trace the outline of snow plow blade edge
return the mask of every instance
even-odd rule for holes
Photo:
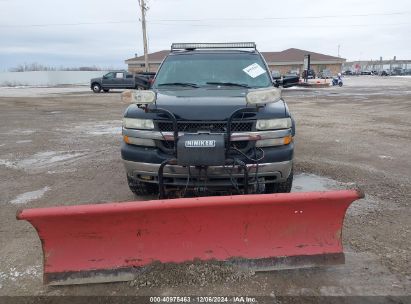
[[[225,261],[259,270],[285,269],[345,263],[341,239],[343,222],[346,210],[353,201],[363,197],[362,192],[355,190],[340,190],[336,191],[277,194],[263,194],[192,198],[69,206],[22,210],[17,213],[17,219],[29,221],[36,230],[42,243],[44,259],[44,284],[60,285],[134,280],[140,271],[154,263],[180,263],[196,260],[208,260]]]

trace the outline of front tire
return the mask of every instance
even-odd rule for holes
[[[287,193],[291,192],[292,185],[293,181],[293,170],[291,170],[290,174],[285,182],[278,183],[274,183],[266,184],[265,187],[265,193],[269,194],[270,193]]]
[[[96,83],[97,84],[93,84],[92,86],[92,89],[94,93],[100,93],[101,90],[101,86],[100,85]]]
[[[147,183],[142,182],[130,176],[127,176],[128,185],[130,189],[136,196],[149,195],[154,195],[158,194],[158,186],[157,184]]]

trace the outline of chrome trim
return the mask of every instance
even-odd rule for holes
[[[262,163],[258,165],[258,176],[276,176],[276,182],[281,182],[285,181],[291,172],[293,161],[289,161],[272,163]],[[160,164],[135,162],[131,161],[123,160],[124,165],[128,174],[137,175],[142,175],[157,176]],[[179,178],[187,178],[188,171],[187,167],[175,165],[167,165],[164,169],[164,177]],[[232,166],[209,166],[208,169],[207,176],[213,178],[230,178],[230,174],[226,171],[227,169],[232,170]],[[244,176],[241,168],[236,165],[231,173],[231,176],[240,178]],[[250,176],[255,174],[256,170],[256,164],[246,164]],[[193,167],[191,170],[191,175],[196,177],[197,170]]]
[[[261,131],[239,132],[233,132],[231,136],[231,141],[253,141],[257,140],[279,138],[284,137],[292,134],[291,128],[287,129],[275,130]],[[174,140],[173,132],[162,132],[158,131],[144,130],[128,129],[123,127],[122,134],[127,136],[139,138],[158,140],[166,140],[170,141]],[[185,134],[184,132],[179,132],[179,137]]]

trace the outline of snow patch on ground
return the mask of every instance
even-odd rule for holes
[[[72,173],[77,171],[77,169],[73,168],[69,169],[65,169],[57,170],[50,170],[45,173],[50,174],[66,173]]]
[[[379,158],[384,159],[391,160],[395,159],[391,156],[385,155],[379,155]]]
[[[2,159],[0,159],[0,165],[5,166],[7,168],[16,169],[16,165],[12,162]]]
[[[88,122],[77,125],[70,128],[60,130],[62,131],[71,132],[82,136],[105,135],[121,135],[122,127],[122,120],[109,120],[111,121]]]
[[[15,142],[18,144],[30,143],[33,141],[31,140],[20,140]]]
[[[300,192],[323,191],[336,190],[355,189],[355,183],[344,183],[331,179],[327,177],[320,176],[313,174],[302,173],[294,176],[292,192]],[[353,202],[350,206],[348,210],[348,214],[355,215],[371,212],[375,210],[379,210],[383,208],[387,208],[381,201],[376,198],[369,195],[366,195],[364,199],[361,199]],[[395,206],[391,206],[390,209],[395,208]]]
[[[334,189],[332,190],[340,189],[344,189],[344,185],[332,179],[325,177],[320,176],[313,174],[302,173],[294,176],[293,183],[292,192],[299,192],[320,191],[324,191]]]
[[[9,135],[30,135],[35,133],[36,131],[37,130],[27,129],[15,129],[8,132],[2,134]]]
[[[50,188],[47,186],[43,188],[35,191],[33,191],[27,192],[19,195],[14,199],[11,202],[10,200],[10,204],[17,204],[15,205],[21,204],[25,204],[33,200],[35,200],[41,198]]]
[[[26,277],[40,278],[41,276],[41,267],[42,266],[39,265],[35,266],[30,266],[22,270],[19,270],[15,267],[11,267],[8,271],[2,272],[4,271],[0,271],[0,289],[3,283],[7,281],[12,281],[14,282],[21,278]]]
[[[50,87],[40,86],[36,87],[30,86],[5,87],[0,87],[0,97],[35,97],[50,96],[71,93],[91,93],[90,89],[88,85],[72,85],[74,86],[58,87]]]
[[[46,168],[60,164],[66,164],[74,161],[88,154],[83,151],[46,151],[44,152],[40,152],[35,154],[30,157],[20,160],[12,161],[8,160],[0,159],[0,164],[8,168],[26,170],[26,171],[42,169]]]

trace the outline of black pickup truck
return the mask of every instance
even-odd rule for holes
[[[137,195],[160,193],[160,198],[175,196],[216,194],[221,192],[233,194],[290,192],[293,179],[293,160],[295,124],[278,86],[290,86],[278,80],[273,81],[267,65],[262,56],[256,49],[255,43],[213,43],[187,44],[179,43],[173,45],[170,53],[163,62],[158,71],[151,90],[123,92],[122,97],[123,102],[131,103],[124,113],[123,126],[123,142],[121,148],[121,155],[126,169],[129,188]]]
[[[151,81],[154,77],[155,73],[151,73],[133,74],[128,72],[124,70],[120,70],[116,71],[112,71],[99,78],[94,78],[90,80],[90,86],[91,90],[95,93],[104,92],[109,92],[110,89],[146,89],[150,87]]]

